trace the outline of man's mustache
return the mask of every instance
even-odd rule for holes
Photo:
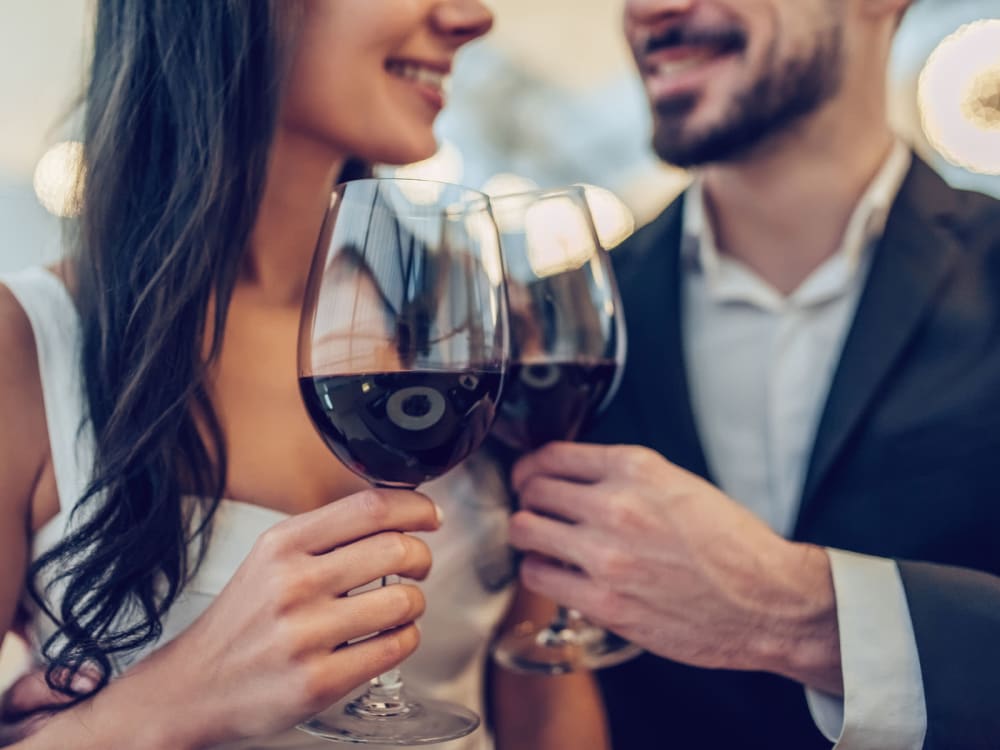
[[[747,44],[747,34],[741,29],[736,27],[709,29],[677,25],[657,34],[651,35],[639,45],[639,52],[644,56],[659,51],[678,47],[693,46],[701,46],[714,48],[722,53],[744,50]]]

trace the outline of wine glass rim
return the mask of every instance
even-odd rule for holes
[[[536,188],[528,190],[502,194],[490,197],[491,202],[501,202],[507,200],[512,200],[545,197],[557,197],[561,195],[572,195],[583,198],[587,197],[584,186],[580,185],[568,185],[559,187],[547,188]]]
[[[332,190],[336,193],[343,193],[350,185],[373,184],[395,184],[404,183],[418,185],[431,185],[460,191],[463,195],[463,200],[472,203],[482,202],[487,209],[490,204],[490,196],[482,191],[457,183],[439,180],[410,177],[376,176],[350,180],[336,184]],[[464,195],[468,196],[467,200]]]

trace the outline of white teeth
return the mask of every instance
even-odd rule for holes
[[[656,66],[655,71],[656,75],[666,76],[678,74],[694,68],[700,65],[710,57],[709,55],[697,55],[686,59],[666,62],[661,63]]]
[[[441,72],[410,63],[390,63],[388,67],[390,72],[402,78],[408,79],[420,84],[429,86],[443,92],[446,88],[448,76]]]

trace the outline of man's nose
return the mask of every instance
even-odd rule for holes
[[[654,24],[691,11],[698,0],[626,0],[625,11],[626,26],[645,26]]]

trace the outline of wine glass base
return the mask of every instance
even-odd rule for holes
[[[530,622],[521,623],[511,632],[500,639],[493,652],[493,659],[504,668],[514,672],[528,674],[561,675],[583,670],[594,670],[618,665],[630,660],[642,653],[641,648],[611,633],[576,619],[572,626],[560,629],[549,627],[541,628]]]
[[[644,652],[642,648],[610,632],[602,631],[602,637],[596,640],[585,649],[581,661],[587,669],[594,670],[618,666],[635,658]]]
[[[493,651],[493,657],[496,662],[510,671],[528,674],[562,675],[585,668],[582,662],[584,645],[580,640],[577,632],[570,629],[553,630],[550,626],[540,629],[534,623],[524,622],[515,627],[513,631],[502,637]]]
[[[356,710],[353,703],[339,705],[301,724],[297,728],[305,733],[333,742],[352,744],[372,744],[394,746],[416,746],[436,744],[466,736],[479,727],[480,719],[475,713],[457,704],[420,698],[407,701],[405,710],[389,715],[381,716]]]

